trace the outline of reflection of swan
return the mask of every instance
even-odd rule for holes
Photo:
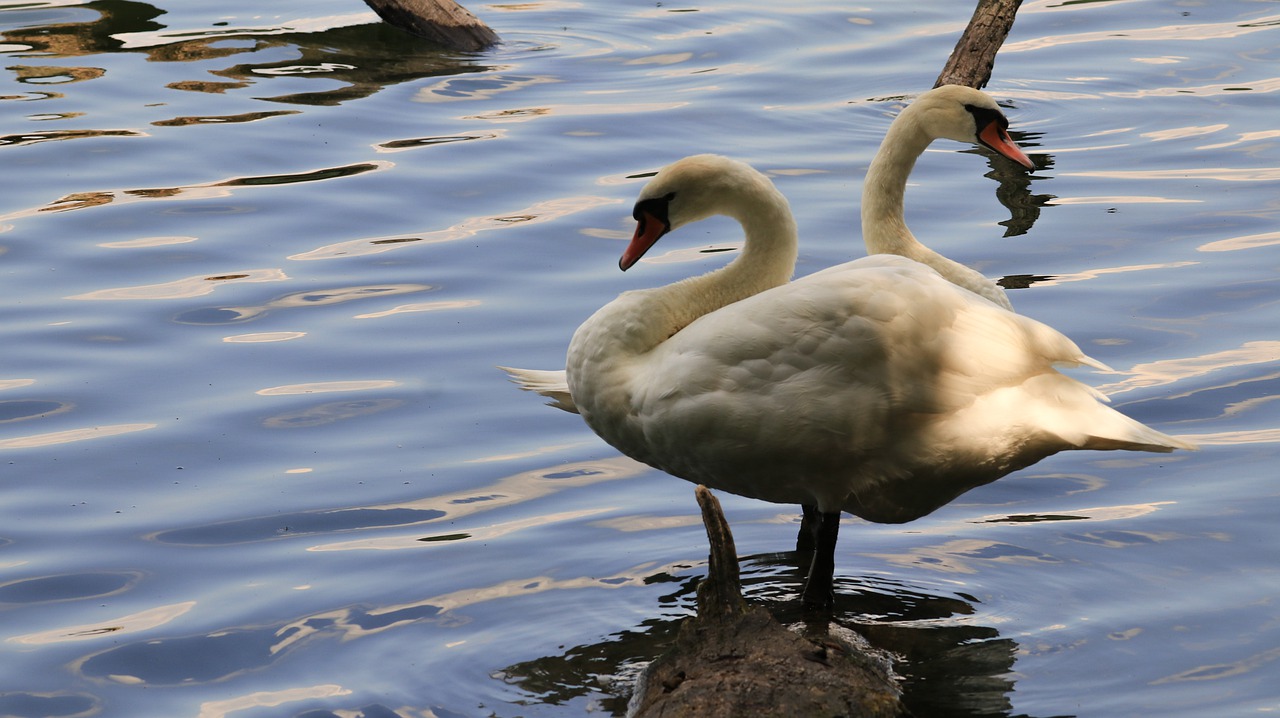
[[[927,514],[968,490],[1065,449],[1128,449],[1165,452],[1190,445],[1155,431],[1101,404],[1098,392],[1053,370],[1053,363],[1102,367],[1054,329],[1004,309],[952,284],[927,267],[899,256],[879,255],[840,265],[789,283],[797,253],[797,231],[786,200],[766,177],[744,164],[717,156],[689,157],[661,170],[642,191],[633,213],[639,225],[619,264],[626,270],[668,231],[720,213],[740,221],[747,235],[741,254],[726,267],[664,287],[625,293],[590,317],[574,334],[567,355],[567,384],[579,412],[595,432],[623,453],[682,478],[752,498],[817,507],[816,549],[804,595],[806,604],[829,605],[840,511],[878,522],[905,522]]]
[[[1032,162],[1010,139],[1007,133],[1008,122],[993,99],[974,88],[945,84],[921,95],[899,115],[892,124],[869,168],[863,189],[861,210],[862,232],[868,251],[873,254],[898,254],[930,266],[951,282],[970,290],[1007,309],[1013,309],[1002,288],[973,269],[948,259],[920,243],[906,226],[903,207],[907,179],[917,159],[933,140],[942,138],[965,142],[977,142],[1029,169],[1033,168]]]
[[[1007,121],[994,100],[981,91],[963,86],[945,85],[923,94],[893,122],[868,171],[862,197],[862,231],[868,251],[873,254],[898,254],[928,265],[949,280],[986,298],[1007,309],[1013,309],[1002,288],[976,271],[934,252],[919,242],[906,226],[903,207],[907,179],[917,159],[934,139],[944,138],[965,142],[977,142],[1028,168],[1033,164],[1007,135]],[[552,400],[549,405],[571,412],[576,412],[563,371],[501,367],[522,389],[540,394]]]

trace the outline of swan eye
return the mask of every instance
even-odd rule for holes
[[[670,192],[663,196],[645,199],[636,203],[633,210],[633,219],[642,223],[646,214],[658,220],[665,226],[669,226],[669,215],[668,208],[669,204],[675,196],[676,192]]]
[[[676,192],[672,191],[660,197],[656,197],[640,200],[634,205],[633,212],[633,218],[640,221],[642,213],[646,212],[657,217],[663,218],[664,222],[668,215],[668,205],[676,196]]]
[[[996,123],[999,128],[1003,130],[1007,130],[1009,123],[1007,117],[997,109],[995,109],[973,105],[965,105],[965,109],[973,116],[977,132],[980,135],[985,128],[992,123]]]

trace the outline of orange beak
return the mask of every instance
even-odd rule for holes
[[[637,216],[638,223],[630,243],[619,260],[619,268],[624,272],[632,266],[670,229],[666,223],[648,211],[638,211]]]
[[[1034,165],[1025,153],[1012,141],[1007,132],[996,122],[990,122],[983,128],[978,137],[982,144],[1001,155],[1029,169],[1034,169]]]

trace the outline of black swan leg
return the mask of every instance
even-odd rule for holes
[[[830,609],[834,602],[833,586],[835,565],[835,549],[838,538],[840,512],[824,513],[818,514],[816,508],[814,512],[819,518],[816,534],[816,545],[811,565],[802,596],[805,609]]]
[[[802,504],[802,518],[799,531],[796,540],[796,552],[802,552],[813,551],[817,544],[817,538],[822,516],[815,505]]]

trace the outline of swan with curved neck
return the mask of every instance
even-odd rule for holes
[[[878,254],[788,282],[797,256],[797,230],[786,200],[767,178],[741,162],[700,154],[664,167],[643,189],[635,206],[636,231],[619,264],[628,269],[666,233],[718,213],[738,220],[746,234],[742,253],[725,267],[666,286],[623,293],[584,322],[573,335],[567,355],[567,382],[573,401],[590,428],[619,451],[680,478],[747,497],[815,507],[822,517],[815,530],[816,549],[804,592],[805,604],[819,607],[831,604],[835,548],[841,510],[875,522],[904,522],[926,515],[968,490],[1066,449],[1124,449],[1165,452],[1193,446],[1151,429],[1103,405],[1096,391],[1055,371],[1053,364],[1102,366],[1052,328],[1006,310],[946,280],[929,267],[902,257]]]
[[[864,184],[862,204],[862,230],[868,251],[872,254],[898,254],[930,266],[951,282],[970,290],[1007,309],[1013,309],[1002,288],[976,271],[934,252],[917,240],[906,225],[903,212],[906,183],[917,159],[934,140],[943,138],[982,145],[1030,169],[1033,164],[1009,137],[1007,131],[1008,122],[993,99],[980,91],[962,86],[946,85],[923,94],[894,120],[870,167]],[[575,414],[577,410],[563,371],[501,367],[522,389],[535,392],[550,399],[550,405]],[[639,256],[625,256],[619,263],[626,270]]]
[[[869,253],[901,255],[930,266],[950,281],[982,296],[1007,309],[1012,307],[1003,289],[976,271],[943,256],[920,243],[907,226],[904,217],[904,198],[907,181],[917,159],[935,139],[946,139],[979,144],[1029,169],[1033,169],[1033,163],[1007,135],[1008,122],[993,98],[978,90],[958,85],[944,85],[921,95],[894,120],[868,170],[862,193],[861,222],[863,237]]]

